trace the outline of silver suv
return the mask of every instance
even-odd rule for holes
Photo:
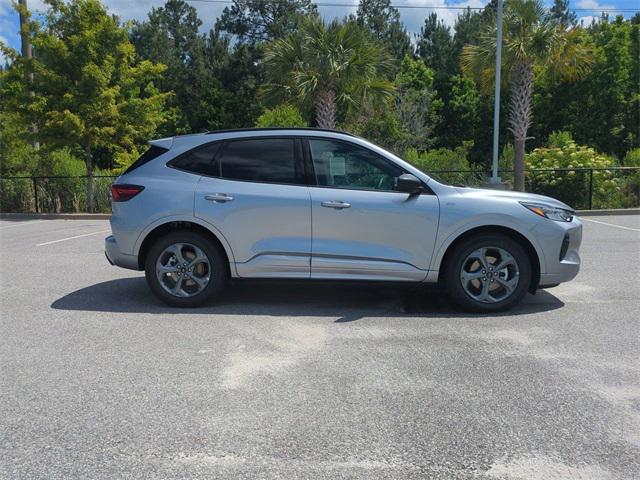
[[[106,238],[106,256],[113,265],[144,271],[152,292],[171,306],[195,307],[220,295],[229,278],[273,278],[359,280],[442,283],[461,307],[478,311],[499,311],[515,305],[526,293],[573,279],[579,270],[582,226],[570,207],[554,199],[532,194],[468,188],[442,184],[391,153],[363,139],[344,133],[314,129],[251,129],[206,133],[153,140],[149,149],[112,185],[112,235]]]

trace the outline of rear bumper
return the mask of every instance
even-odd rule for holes
[[[105,238],[105,254],[110,264],[129,269],[135,270],[139,270],[138,261],[137,257],[135,256],[123,254],[119,249],[115,237],[112,235]]]

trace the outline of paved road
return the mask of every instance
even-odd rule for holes
[[[280,478],[608,480],[640,478],[640,315],[640,217],[607,217],[585,220],[583,270],[574,282],[529,297],[516,311],[495,317],[458,314],[440,295],[408,288],[254,283],[233,286],[222,303],[197,310],[170,310],[151,297],[141,274],[109,266],[103,256],[103,238],[109,225],[102,221],[0,221],[1,316],[0,329],[0,479],[105,478]]]

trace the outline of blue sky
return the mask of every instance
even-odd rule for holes
[[[145,18],[151,7],[164,5],[165,0],[101,0],[111,13],[118,15],[123,20],[141,20]],[[599,16],[599,9],[627,9],[640,10],[640,0],[571,0],[572,8],[581,10],[575,13],[587,23],[590,23],[592,18]],[[19,49],[18,21],[18,14],[14,11],[11,0],[0,0],[0,41],[14,48]],[[489,0],[392,0],[392,4],[403,5],[453,6],[460,7],[483,7]],[[213,24],[225,5],[215,3],[194,2],[190,3],[197,9],[207,31]],[[419,31],[424,19],[434,9],[405,9],[401,10],[402,19],[409,31],[414,33]],[[354,11],[356,7],[321,7],[320,11],[325,18],[342,17]],[[446,22],[452,25],[459,12],[458,10],[451,10],[435,9],[439,16]],[[31,10],[40,11],[44,10],[44,2],[40,0],[27,0]],[[357,3],[357,0],[332,0],[328,3]],[[628,17],[633,14],[628,12],[623,14]],[[614,12],[609,16],[615,16]],[[551,1],[546,1],[550,5]]]

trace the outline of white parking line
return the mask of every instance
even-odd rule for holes
[[[582,221],[586,221],[604,225],[621,229],[633,231],[640,232],[640,229],[629,227],[613,224],[594,220],[582,217],[580,218]]]
[[[22,221],[16,224],[14,224],[6,226],[0,226],[0,230],[1,230],[22,226],[45,222],[47,220],[33,220],[31,221]]]
[[[86,234],[69,237],[38,244],[35,246],[44,246],[61,242],[78,238],[90,236],[108,232],[111,230],[101,230],[103,231],[94,232]]]

